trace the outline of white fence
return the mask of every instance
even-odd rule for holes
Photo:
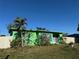
[[[12,41],[12,37],[10,36],[4,36],[0,37],[0,49],[10,48],[10,42]]]
[[[0,49],[4,49],[12,47],[10,45],[10,44],[12,40],[12,37],[10,36],[4,36],[0,37]],[[75,38],[73,37],[63,37],[63,41],[67,44],[71,43],[75,43]]]

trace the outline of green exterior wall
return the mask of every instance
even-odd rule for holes
[[[29,46],[42,45],[46,43],[48,41],[51,45],[55,44],[54,34],[56,33],[49,33],[37,32],[30,32],[32,31],[28,32],[26,31],[24,35],[22,37],[21,34],[22,36],[21,32],[15,31],[14,30],[12,34],[13,40],[17,40],[17,39],[19,36],[22,40],[23,38],[23,45],[25,46]],[[57,33],[56,35],[59,35],[58,40],[58,44],[62,44],[62,38],[63,34],[61,34]],[[44,37],[45,37],[45,38],[44,39]]]

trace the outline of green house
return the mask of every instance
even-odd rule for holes
[[[10,33],[13,38],[13,40],[17,40],[17,38],[20,38],[22,40],[22,44],[25,46],[29,45],[28,46],[42,45],[46,45],[48,43],[52,45],[53,44],[57,44],[55,43],[60,44],[62,43],[62,39],[63,33],[61,32],[52,32],[48,31],[34,30],[19,30],[19,31],[12,29],[10,29]],[[57,41],[54,39],[56,36],[57,40]]]

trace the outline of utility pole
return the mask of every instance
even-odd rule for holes
[[[79,31],[79,25],[78,23],[77,31]]]

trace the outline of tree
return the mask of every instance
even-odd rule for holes
[[[25,23],[27,26],[27,20],[28,19],[24,18],[17,17],[14,21],[15,25],[17,26],[17,30],[21,30],[25,29],[25,25],[24,27]]]
[[[25,18],[17,17],[12,24],[8,25],[8,29],[10,34],[12,29],[13,31],[13,29],[18,31],[21,30],[25,30],[26,29],[25,24],[27,25],[27,19]]]
[[[47,31],[47,29],[45,28],[39,27],[35,28],[39,31]]]
[[[13,34],[13,30],[16,30],[17,32],[17,34],[16,32],[14,36],[16,37],[15,40],[13,40],[11,45],[14,46],[16,45],[16,47],[18,42],[18,44],[21,43],[20,46],[22,44],[22,47],[23,45],[23,39],[22,38],[25,33],[22,31],[19,30],[25,30],[26,29],[25,24],[27,25],[27,19],[25,18],[17,17],[14,21],[12,25],[11,23],[8,27],[8,29],[11,36]],[[20,42],[22,41],[22,43]]]

